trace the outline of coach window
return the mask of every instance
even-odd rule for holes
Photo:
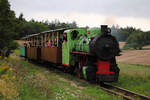
[[[75,30],[74,29],[71,33],[71,38],[72,40],[76,39],[79,32]]]
[[[39,40],[37,35],[36,37],[36,46],[37,48],[39,44]]]
[[[35,47],[36,41],[35,42],[35,37],[33,37],[33,47]]]
[[[32,47],[34,47],[34,38],[31,38],[32,43],[31,41],[32,44]]]
[[[38,39],[39,39],[39,46],[42,47],[42,37],[40,35]]]
[[[50,32],[48,35],[48,47],[52,47],[52,38],[51,40],[52,34]]]
[[[43,37],[42,41],[42,45],[44,48],[45,44],[45,35],[41,36]]]
[[[32,42],[30,38],[29,41],[29,47],[32,47]]]
[[[58,37],[57,46],[60,47],[62,46],[63,38],[62,40],[63,36],[62,38],[63,33],[61,36],[61,33],[58,33]]]

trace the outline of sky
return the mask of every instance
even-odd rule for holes
[[[9,1],[11,5],[11,9],[15,11],[16,12],[16,16],[19,16],[20,13],[23,13],[25,18],[28,20],[34,19],[39,21],[46,20],[52,21],[53,20],[57,19],[61,21],[62,22],[69,22],[76,21],[78,25],[78,26],[83,27],[87,26],[92,27],[100,27],[100,25],[105,24],[109,25],[111,27],[113,24],[116,25],[118,24],[120,27],[133,26],[133,27],[143,29],[141,30],[146,31],[150,30],[150,12],[149,14],[150,8],[150,0],[9,0]]]

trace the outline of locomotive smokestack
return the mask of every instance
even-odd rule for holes
[[[101,31],[102,35],[108,35],[106,34],[111,33],[111,29],[107,27],[109,26],[105,25],[101,25]]]

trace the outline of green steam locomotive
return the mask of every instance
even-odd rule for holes
[[[76,75],[80,78],[86,79],[87,81],[92,82],[114,82],[118,80],[119,75],[119,71],[120,71],[116,63],[116,59],[115,57],[120,55],[120,52],[119,45],[115,37],[110,34],[111,30],[106,26],[108,25],[101,25],[101,28],[88,28],[66,29],[60,29],[43,32],[37,34],[29,35],[23,38],[21,38],[25,41],[24,45],[20,49],[20,56],[24,57],[30,60],[33,60],[39,62],[49,62],[61,67],[62,68],[66,71]]]

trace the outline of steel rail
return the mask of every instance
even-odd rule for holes
[[[107,83],[104,83],[100,85],[102,87],[100,88],[111,94],[120,96],[125,100],[150,100],[150,97],[142,95],[143,94],[139,94],[126,89],[121,88],[116,86],[111,85]]]

